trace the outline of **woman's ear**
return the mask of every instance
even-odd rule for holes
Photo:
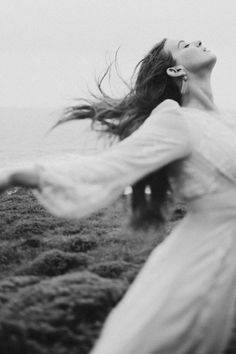
[[[166,72],[168,76],[175,78],[179,78],[187,76],[187,74],[183,66],[175,66],[167,68]]]

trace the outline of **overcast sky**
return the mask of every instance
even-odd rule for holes
[[[236,108],[236,67],[235,63],[236,55],[236,0],[231,0],[0,0],[0,106],[62,106],[70,104],[73,98],[85,95],[87,85],[93,87],[94,74],[103,71],[109,58],[113,58],[117,48],[120,47],[119,56],[120,69],[126,79],[130,76],[135,65],[155,43],[165,37],[189,41],[201,39],[206,47],[216,53],[218,58],[212,81],[216,103],[227,108]]]

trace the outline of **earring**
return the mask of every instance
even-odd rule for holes
[[[188,78],[186,74],[185,76],[184,74],[182,82],[181,93],[182,95],[186,93],[187,87],[187,82]]]

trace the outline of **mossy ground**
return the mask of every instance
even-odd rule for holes
[[[178,221],[174,220],[157,232],[134,232],[127,227],[127,216],[129,209],[129,197],[121,198],[111,206],[88,217],[74,222],[53,217],[39,205],[30,191],[20,188],[16,192],[0,194],[0,354],[64,354],[68,353],[87,354],[98,336],[105,318],[109,312],[123,296],[153,248],[159,244]],[[230,349],[227,354],[236,353],[235,349]],[[176,214],[182,214],[179,209]]]

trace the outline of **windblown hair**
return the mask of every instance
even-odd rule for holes
[[[135,67],[129,89],[128,94],[121,98],[113,98],[106,94],[102,88],[102,84],[104,79],[110,72],[111,67],[108,68],[103,76],[97,83],[99,91],[99,96],[93,94],[91,99],[67,109],[64,116],[56,125],[70,120],[91,118],[93,128],[96,123],[101,123],[102,130],[117,136],[121,140],[127,137],[143,124],[154,108],[166,99],[172,99],[180,103],[181,99],[180,90],[175,81],[167,75],[166,69],[176,64],[171,54],[164,51],[165,38],[154,47],[150,51]],[[131,202],[132,210],[131,225],[135,228],[146,228],[150,226],[158,226],[165,221],[165,215],[163,206],[165,206],[171,192],[168,176],[168,165],[144,177],[132,186],[132,196]],[[144,192],[148,186],[150,190],[150,195]]]

